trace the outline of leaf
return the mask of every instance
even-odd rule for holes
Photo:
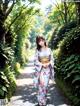
[[[7,87],[9,87],[9,84],[4,85]]]
[[[7,80],[7,77],[5,76],[1,76],[2,79]]]
[[[4,96],[4,92],[0,87],[0,95],[3,96]]]
[[[69,66],[66,70],[67,71],[68,71],[72,70],[75,66],[75,64],[73,64]]]
[[[4,75],[4,72],[0,71],[0,74],[3,75]]]
[[[2,54],[7,60],[8,58],[5,54]]]
[[[7,92],[7,90],[5,86],[4,87],[3,85],[2,90]]]
[[[80,83],[80,75],[76,75],[74,78],[74,81],[73,79],[72,84],[76,82],[77,81],[79,81]]]

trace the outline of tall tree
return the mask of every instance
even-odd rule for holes
[[[66,24],[75,19],[75,17],[76,17],[74,13],[75,13],[75,3],[65,3],[67,2],[60,3],[56,2],[55,4],[54,2],[55,8],[54,6],[50,14],[49,15],[49,19],[50,19],[52,23],[56,23],[61,26],[61,25]]]
[[[67,13],[68,7],[66,2],[64,2],[64,18],[65,24],[67,24],[68,20],[67,16],[68,12]]]
[[[80,25],[80,2],[77,1],[76,4],[77,16],[77,24]]]
[[[27,4],[32,4],[36,2],[39,2],[39,0],[34,0],[36,1],[32,0],[27,0],[29,1],[23,0],[0,0],[0,42],[6,43],[5,42],[5,37],[8,31],[8,28],[5,28],[5,22],[7,18],[10,14],[15,4],[18,3],[18,4],[22,2],[27,2],[22,4],[24,5],[22,7],[23,9],[25,4],[25,8]],[[22,8],[20,12],[12,22],[9,27],[10,29],[11,26],[15,21],[22,13]]]

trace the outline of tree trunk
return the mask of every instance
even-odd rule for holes
[[[76,10],[77,14],[77,24],[80,25],[80,2],[76,2],[76,8],[77,12]]]
[[[65,24],[67,24],[67,10],[68,8],[66,2],[64,2],[64,16]]]
[[[6,32],[6,29],[4,25],[5,23],[5,21],[12,10],[14,6],[15,2],[15,0],[12,0],[12,3],[10,7],[9,5],[11,2],[11,0],[0,0],[0,43],[5,43],[5,38],[6,34],[5,36]]]

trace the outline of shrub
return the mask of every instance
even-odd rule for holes
[[[15,75],[14,72],[16,72],[12,69],[14,69],[13,61],[14,63],[14,53],[13,49],[6,44],[7,45],[3,44],[0,44],[0,98],[6,98],[10,99],[10,98],[15,90],[16,86],[15,79]]]
[[[80,42],[80,27],[75,27],[77,28],[74,28],[70,31],[67,33],[65,33],[65,38],[60,42],[59,47],[60,48],[59,57],[62,58],[62,57],[74,54],[80,54],[80,46],[79,48]]]
[[[71,30],[76,27],[76,21],[73,21],[69,23],[66,25],[65,25],[58,29],[58,28],[54,30],[54,32],[51,39],[51,42],[50,42],[52,46],[52,50],[53,48],[56,49],[60,41],[64,39],[64,37],[68,36],[64,33],[71,31],[69,30]]]
[[[5,68],[6,63],[10,65],[13,63],[14,57],[14,52],[10,46],[9,48],[7,44],[1,44],[0,42],[0,68]]]
[[[8,101],[14,92],[16,88],[15,77],[13,73],[10,69],[10,66],[6,65],[6,68],[4,70],[0,71],[0,98],[8,98]]]
[[[59,47],[58,50],[59,50],[57,55],[56,68],[56,75],[61,77],[64,83],[65,80],[65,82],[67,86],[67,87],[71,89],[71,92],[73,96],[72,98],[74,98],[74,102],[75,106],[79,106],[80,104],[79,105],[80,101],[80,51],[79,47],[80,43],[80,28],[79,26],[75,28],[74,28],[68,32],[64,34],[65,36],[63,40],[62,40],[58,46]],[[77,98],[77,102],[75,103],[76,98]]]
[[[12,71],[11,72],[11,67],[8,65],[6,65],[4,72],[6,77],[7,77],[8,80],[10,84],[9,85],[8,91],[7,94],[7,98],[10,99],[12,95],[15,91],[16,87],[16,82],[15,77]]]
[[[65,80],[66,83],[68,87],[70,87],[72,90],[72,94],[77,97],[80,98],[80,56],[78,55],[73,55],[69,56],[64,59],[58,63],[57,64],[57,74],[61,76],[63,80]]]
[[[4,99],[6,97],[9,86],[10,83],[9,82],[3,71],[0,71],[0,99]]]
[[[14,64],[14,71],[13,71],[16,78],[20,73],[19,71],[20,69],[20,63],[16,62]]]
[[[69,31],[73,29],[71,28],[75,28],[77,24],[77,22],[75,21],[73,21],[63,26],[62,27],[59,31],[57,35],[59,37],[58,40],[60,41],[66,36],[64,35],[66,32],[70,32]]]
[[[56,47],[57,40],[56,42],[57,36],[58,28],[57,26],[54,30],[52,35],[49,41],[49,47],[50,45],[51,49],[55,49]]]

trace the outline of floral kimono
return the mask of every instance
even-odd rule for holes
[[[53,70],[54,64],[54,59],[53,58],[51,49],[47,47],[46,50],[42,50],[40,51],[36,50],[34,61],[35,70],[33,83],[35,87],[36,87],[38,91],[37,94],[37,98],[39,105],[46,105],[46,99],[47,101],[46,94],[47,96],[48,87],[49,79],[52,78],[50,79],[54,78],[54,68]],[[43,64],[41,60],[41,59],[45,60],[46,63],[48,59],[49,63],[50,61],[50,65],[46,68],[45,68],[42,66]]]

